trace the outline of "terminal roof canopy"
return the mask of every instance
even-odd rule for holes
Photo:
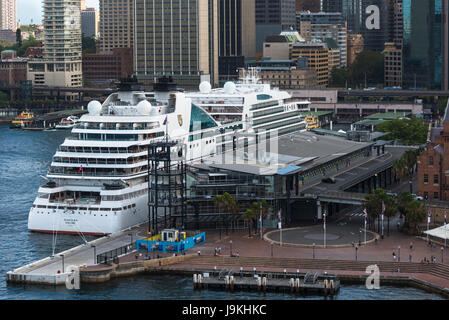
[[[358,152],[374,144],[370,143],[351,141],[340,137],[316,135],[310,132],[297,132],[279,137],[275,137],[265,141],[260,139],[258,148],[253,142],[246,148],[238,146],[234,155],[233,151],[228,149],[225,153],[216,155],[203,159],[203,164],[213,168],[240,172],[248,174],[261,175],[280,175],[291,174],[299,172],[304,172],[324,164],[332,162],[344,157],[349,154]]]

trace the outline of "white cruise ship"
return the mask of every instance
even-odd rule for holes
[[[209,83],[205,82],[201,84],[199,92],[192,92],[186,93],[186,96],[191,99],[194,104],[200,107],[209,114],[219,123],[223,125],[229,124],[231,126],[233,121],[238,121],[242,123],[242,128],[249,131],[254,130],[255,133],[263,131],[267,133],[271,131],[276,131],[277,135],[281,135],[298,131],[306,131],[307,124],[301,114],[310,111],[310,102],[305,100],[300,100],[293,98],[287,91],[281,91],[276,88],[271,88],[270,84],[259,83],[258,73],[254,67],[247,70],[242,70],[243,75],[239,83],[229,82],[225,83],[223,88],[212,89]]]
[[[55,233],[103,235],[119,231],[148,221],[148,162],[147,157],[148,145],[156,139],[168,136],[172,140],[180,141],[185,147],[185,157],[188,162],[215,154],[230,137],[231,131],[241,128],[248,131],[277,130],[279,135],[306,129],[307,124],[298,114],[309,110],[309,101],[294,101],[288,93],[270,88],[268,84],[258,84],[255,74],[250,74],[241,84],[227,83],[224,88],[211,90],[208,82],[201,83],[199,93],[184,93],[178,91],[166,81],[155,85],[155,92],[145,92],[136,87],[136,83],[124,83],[120,91],[111,94],[103,104],[92,100],[88,105],[88,113],[82,116],[69,137],[61,144],[53,158],[47,177],[48,182],[40,187],[29,214],[28,228],[33,231]]]
[[[148,200],[147,156],[148,144],[158,137],[164,137],[167,131],[171,140],[181,141],[186,147],[186,160],[192,160],[215,153],[214,128],[218,128],[217,123],[201,109],[193,105],[189,99],[181,92],[169,91],[169,88],[153,93],[148,93],[131,87],[137,84],[128,83],[119,91],[110,95],[102,105],[97,101],[91,101],[88,105],[88,114],[83,115],[70,136],[61,144],[53,158],[47,177],[48,182],[40,187],[29,214],[28,229],[39,232],[93,235],[109,234],[148,221]],[[193,129],[200,120],[202,135]]]

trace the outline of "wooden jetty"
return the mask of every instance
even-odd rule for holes
[[[340,281],[333,275],[329,275],[326,273],[317,272],[297,273],[282,273],[274,272],[261,274],[240,271],[242,272],[236,274],[226,269],[219,271],[205,272],[193,275],[193,288],[198,290],[205,289],[223,289],[227,291],[232,291],[236,290],[245,291],[252,291],[256,290],[260,292],[286,292],[304,294],[333,295],[338,294],[340,287]]]

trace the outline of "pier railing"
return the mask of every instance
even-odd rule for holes
[[[135,244],[133,243],[105,252],[97,255],[96,258],[96,263],[99,264],[103,263],[105,264],[115,260],[116,259],[120,256],[128,253],[134,250],[135,248]]]

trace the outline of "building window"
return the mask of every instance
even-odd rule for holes
[[[434,175],[434,184],[438,184],[439,182],[439,176],[438,175]]]
[[[434,199],[437,200],[438,200],[438,192],[434,192]]]
[[[428,174],[424,174],[424,183],[427,184],[428,182]]]
[[[434,161],[433,156],[430,156],[429,159],[429,165],[433,165],[434,163]]]

